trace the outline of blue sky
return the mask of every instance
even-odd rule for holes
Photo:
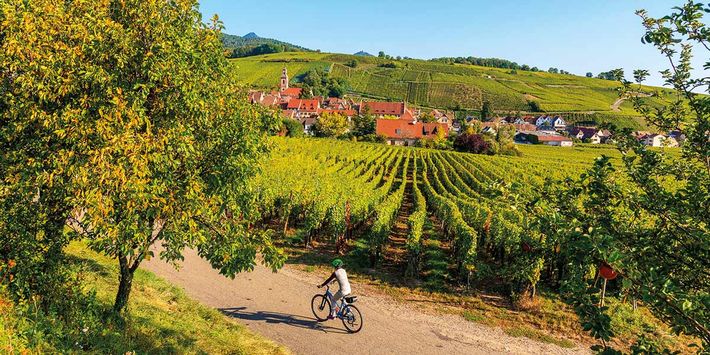
[[[217,13],[225,24],[227,33],[241,35],[254,32],[263,37],[274,38],[325,52],[352,53],[362,50],[375,54],[381,50],[389,54],[419,58],[429,58],[447,56],[470,56],[503,58],[544,69],[555,67],[582,75],[588,72],[597,73],[620,67],[631,73],[633,69],[643,68],[656,72],[667,67],[667,61],[653,48],[640,42],[643,31],[640,20],[633,12],[643,7],[654,17],[668,14],[671,8],[684,2],[667,0],[536,0],[481,1],[449,0],[430,1],[416,0],[365,0],[305,1],[283,0],[252,1],[234,0],[202,0],[199,6],[206,19]],[[660,85],[660,77],[655,74],[650,83]]]

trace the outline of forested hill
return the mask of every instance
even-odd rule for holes
[[[644,129],[645,124],[628,100],[619,99],[619,82],[551,71],[537,71],[486,66],[468,64],[442,60],[425,60],[372,57],[338,54],[300,52],[296,53],[280,53],[236,59],[232,61],[238,71],[241,83],[256,88],[271,88],[276,86],[282,67],[287,66],[293,84],[297,84],[306,72],[315,68],[325,69],[331,77],[344,79],[349,83],[351,95],[383,100],[403,100],[418,106],[455,110],[464,115],[474,111],[481,111],[486,102],[490,111],[500,114],[562,114],[571,121],[614,122],[617,126]],[[643,87],[646,101],[658,103],[668,101],[670,90],[653,87]]]
[[[263,54],[285,52],[307,52],[312,50],[300,46],[274,39],[260,37],[251,31],[249,34],[243,36],[223,34],[222,40],[225,48],[229,51],[229,56],[233,58],[243,57]]]

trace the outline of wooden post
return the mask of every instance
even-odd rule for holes
[[[605,277],[604,280],[602,290],[602,294],[601,298],[600,307],[604,307],[604,305],[605,293],[607,284],[607,280]]]

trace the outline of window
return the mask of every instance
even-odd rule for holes
[[[398,135],[402,133],[402,130],[400,129],[395,129],[395,134],[399,134]]]

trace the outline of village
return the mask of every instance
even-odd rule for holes
[[[407,102],[373,101],[356,100],[336,97],[314,97],[306,98],[302,88],[290,87],[287,68],[283,67],[278,90],[269,92],[253,90],[248,93],[250,103],[274,108],[280,110],[284,118],[297,121],[303,128],[305,135],[314,136],[316,124],[324,114],[333,114],[345,117],[349,122],[357,115],[372,115],[375,119],[375,134],[389,145],[412,146],[421,140],[439,138],[462,133],[472,127],[476,133],[496,135],[497,131],[506,126],[512,126],[515,130],[514,143],[519,144],[535,144],[564,147],[572,147],[576,142],[594,144],[606,144],[613,143],[613,133],[608,130],[588,125],[569,125],[564,118],[558,115],[518,116],[495,117],[484,121],[475,116],[467,116],[463,119],[457,120],[454,113],[436,109],[426,110],[407,106]],[[685,137],[680,131],[674,131],[666,134],[638,131],[633,134],[644,145],[655,147],[678,147]]]

